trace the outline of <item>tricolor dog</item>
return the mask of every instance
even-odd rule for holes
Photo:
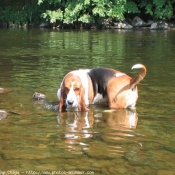
[[[58,108],[60,112],[64,111],[67,108],[78,108],[79,111],[88,111],[87,105],[97,103],[104,102],[106,101],[111,109],[131,108],[135,107],[138,96],[137,84],[145,77],[147,71],[145,66],[141,64],[135,64],[131,69],[140,69],[139,73],[136,77],[132,78],[124,73],[120,72],[120,71],[108,68],[101,68],[85,69],[75,70],[68,73],[63,79],[61,83],[60,87],[57,92],[57,95],[59,99],[59,106]]]

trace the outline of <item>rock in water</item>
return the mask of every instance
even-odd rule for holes
[[[45,95],[41,93],[35,92],[33,95],[34,100],[43,100],[47,97]]]
[[[0,88],[0,94],[5,92],[5,89],[4,88]]]
[[[0,110],[0,120],[2,120],[6,118],[7,118],[7,112],[4,110]]]

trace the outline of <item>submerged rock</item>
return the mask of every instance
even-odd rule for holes
[[[0,94],[4,94],[10,92],[12,91],[4,88],[1,88],[0,86]]]
[[[33,95],[34,100],[43,100],[47,97],[45,95],[41,93],[35,92]]]
[[[25,111],[15,110],[11,110],[13,111],[10,111],[10,113],[18,115],[30,115]]]
[[[4,110],[0,110],[0,120],[2,120],[8,117],[6,116],[8,115],[6,111]]]
[[[4,93],[5,89],[4,88],[0,88],[0,93]]]
[[[44,104],[44,108],[51,110],[57,111],[58,109],[58,103],[56,102],[48,102]]]

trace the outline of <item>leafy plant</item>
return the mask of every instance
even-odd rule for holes
[[[173,7],[175,2],[175,0],[168,1],[166,0],[151,0],[153,1],[147,0],[143,0],[145,1],[140,1],[140,2],[139,6],[143,9],[145,9],[145,13],[150,15],[154,17],[153,18],[157,20],[160,19],[169,19],[173,17],[174,17],[173,11]]]
[[[124,19],[124,14],[125,10],[126,0],[79,0],[75,1],[69,0],[62,2],[59,0],[39,0],[39,2],[38,2],[40,5],[45,2],[46,3],[54,5],[53,9],[48,11],[48,10],[44,13],[43,13],[42,17],[52,22],[56,22],[58,20],[63,22],[64,23],[72,23],[77,21],[87,23],[93,22],[97,22],[104,18],[113,18]],[[58,9],[60,10],[58,12],[57,8]]]
[[[162,19],[170,19],[175,17],[174,14],[175,0],[75,0],[77,1],[69,0],[15,0],[17,1],[11,0],[2,0],[0,3],[0,22],[11,23],[30,23],[34,22],[37,23],[42,20],[51,22],[52,23],[63,23],[68,24],[77,23],[94,23],[98,24],[107,19],[113,19],[124,20],[125,15],[132,14],[140,14],[144,15],[149,14],[153,19],[157,20]]]

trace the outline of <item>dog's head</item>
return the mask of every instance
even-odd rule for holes
[[[80,99],[81,94],[82,84],[80,78],[70,73],[71,74],[68,74],[65,78],[64,83],[62,87],[62,93],[64,94],[65,98],[66,106],[69,107],[69,106],[72,107],[78,107]]]
[[[74,108],[78,107],[79,110],[86,110],[84,96],[85,91],[81,81],[80,77],[74,74],[74,73],[70,73],[66,75],[63,81],[61,88],[58,92],[57,95],[60,96],[60,100],[62,97],[64,100],[64,105],[68,108]]]

